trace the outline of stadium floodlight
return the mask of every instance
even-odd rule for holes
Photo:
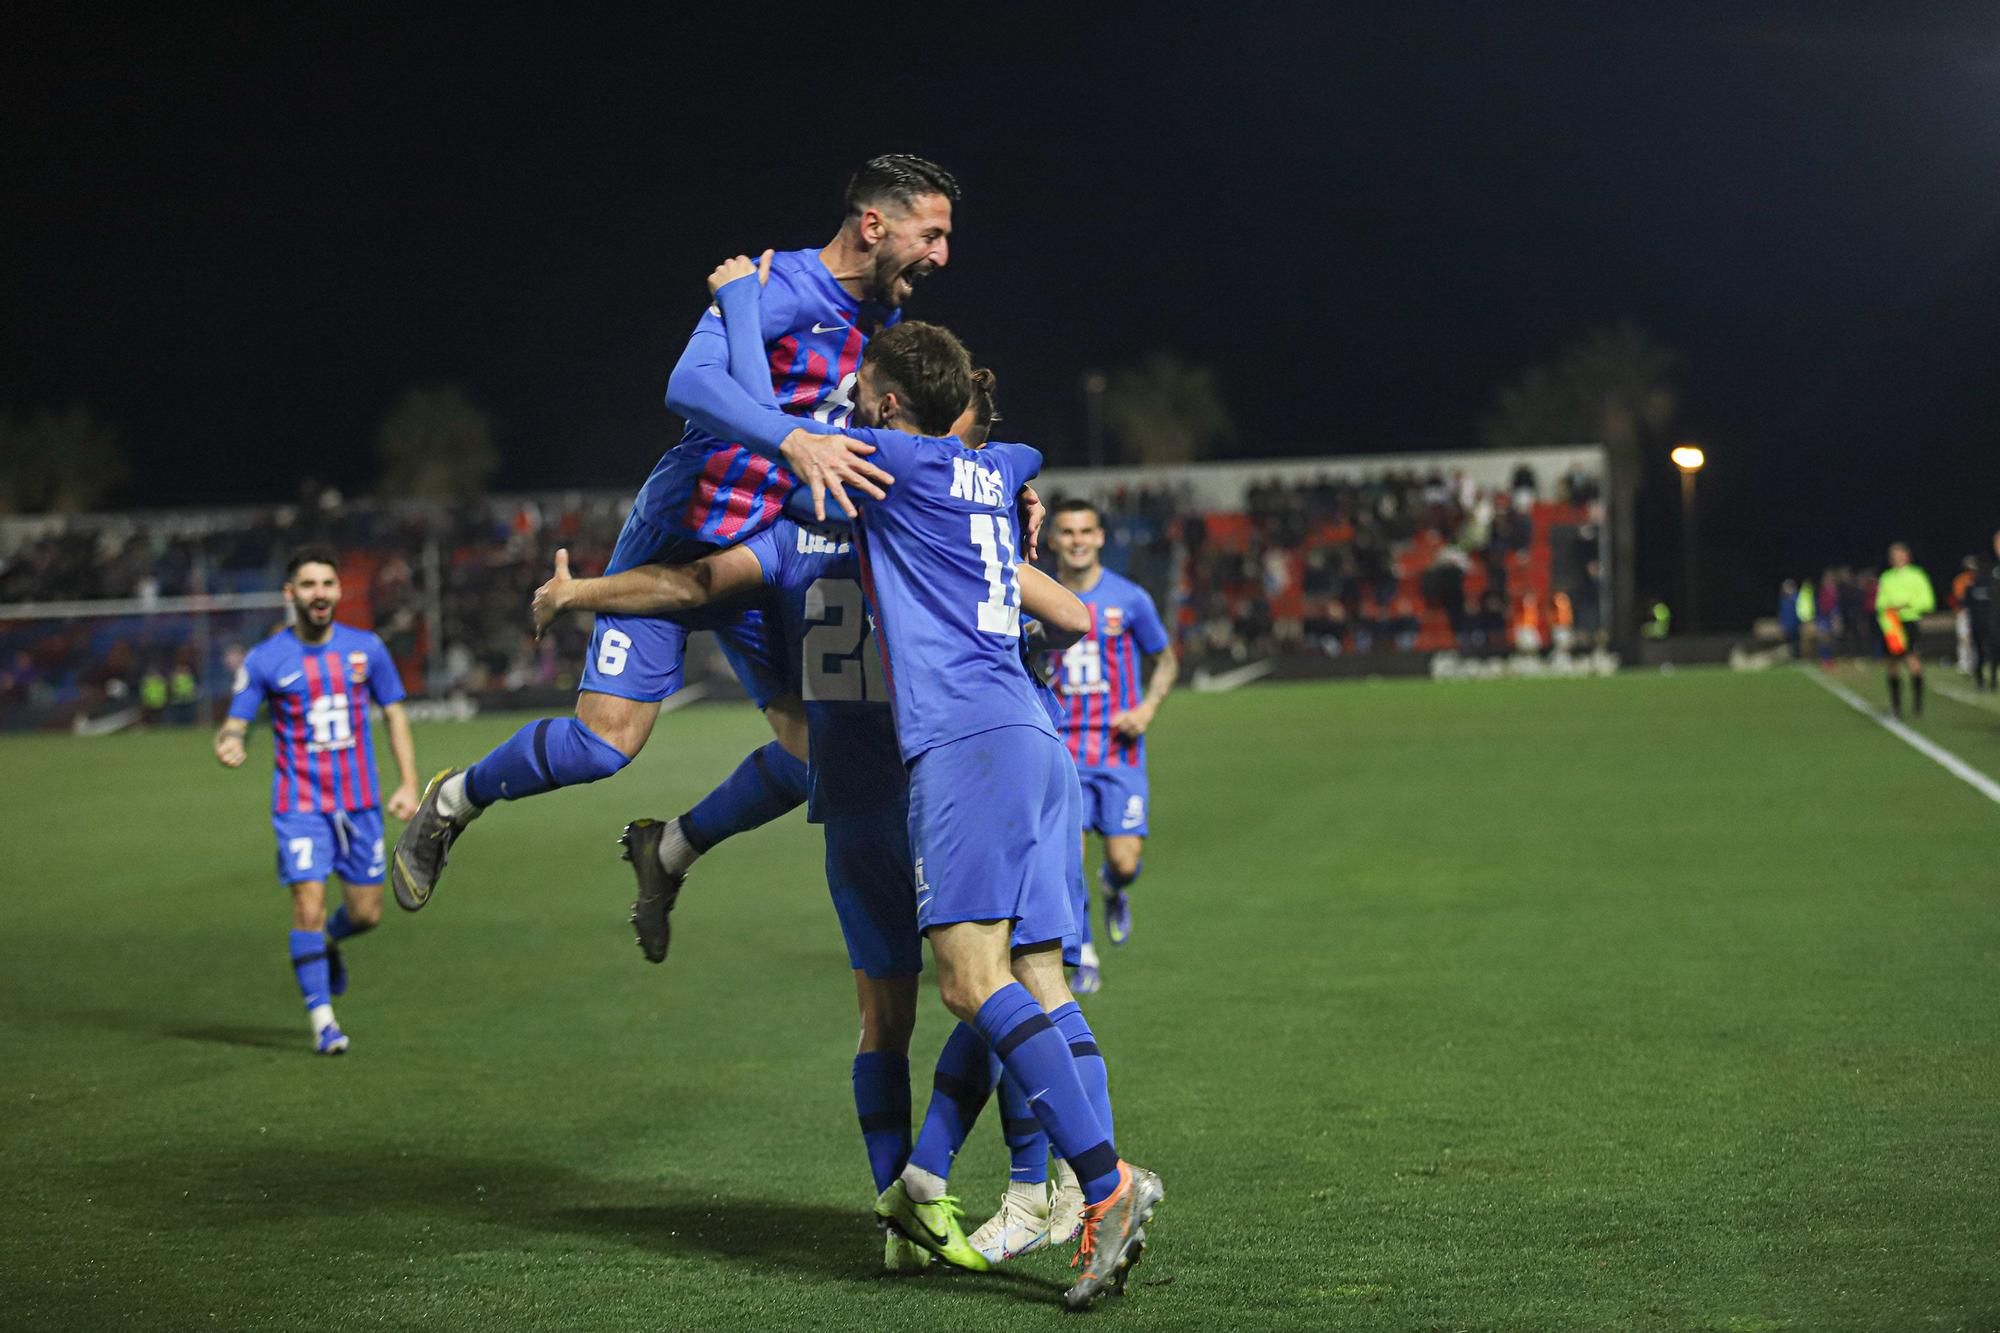
[[[1684,443],[1672,449],[1669,457],[1680,471],[1682,486],[1683,550],[1687,624],[1691,630],[1697,627],[1699,615],[1697,587],[1698,581],[1696,549],[1697,541],[1697,526],[1695,496],[1695,477],[1706,461],[1704,449],[1691,443]]]

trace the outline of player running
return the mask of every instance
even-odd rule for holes
[[[291,601],[296,623],[252,648],[238,672],[228,714],[213,742],[215,757],[228,769],[244,765],[248,724],[268,701],[275,743],[271,818],[278,841],[278,876],[292,895],[291,961],[310,1021],[316,1052],[344,1054],[350,1042],[336,1022],[330,1000],[346,992],[347,973],[338,944],[374,928],[380,919],[384,856],[382,802],[369,722],[369,700],[381,706],[401,781],[385,803],[391,816],[407,820],[418,804],[413,743],[397,669],[377,635],[334,622],[341,592],[336,555],[325,547],[300,550],[287,564],[283,594]],[[328,920],[324,906],[328,876],[342,879],[343,903]]]
[[[887,474],[866,459],[867,445],[834,433],[852,412],[857,369],[869,337],[894,323],[917,282],[948,263],[952,205],[960,192],[951,174],[920,158],[891,154],[867,162],[850,182],[843,225],[827,247],[771,256],[759,318],[726,325],[719,306],[703,316],[670,380],[666,402],[688,422],[682,442],[662,459],[640,491],[607,567],[613,573],[649,562],[681,563],[746,540],[773,523],[800,481],[847,507],[847,487],[877,494]],[[468,769],[448,769],[435,778],[395,847],[390,873],[399,905],[414,912],[429,902],[453,843],[489,805],[607,778],[622,770],[647,742],[663,700],[681,688],[686,637],[697,628],[713,629],[750,694],[792,746],[770,743],[739,770],[718,823],[749,828],[804,799],[803,729],[797,698],[783,696],[784,671],[758,609],[738,607],[672,617],[600,616],[590,643],[574,717],[533,722]],[[783,411],[772,411],[748,385],[763,385],[765,368]],[[695,848],[655,848],[656,853],[676,851],[682,873]]]
[[[1098,877],[1105,897],[1105,927],[1113,945],[1123,945],[1132,933],[1129,890],[1141,873],[1144,841],[1148,832],[1148,788],[1145,734],[1177,679],[1178,661],[1151,596],[1139,585],[1103,567],[1100,556],[1106,539],[1100,512],[1086,500],[1068,500],[1057,506],[1051,517],[1059,580],[1092,610],[1092,631],[1053,662],[1051,685],[1061,706],[1059,733],[1077,767],[1084,796],[1084,827],[1101,835],[1104,854]],[[1090,934],[1088,897],[1075,905],[1084,944],[1072,987],[1079,993],[1094,993],[1101,984],[1099,963]]]
[[[1888,655],[1887,676],[1892,715],[1902,717],[1902,675],[1905,668],[1909,674],[1913,715],[1922,717],[1924,697],[1923,665],[1919,638],[1920,618],[1936,608],[1935,593],[1926,573],[1912,562],[1909,546],[1897,541],[1888,548],[1890,567],[1881,574],[1877,590],[1875,608]]]
[[[782,520],[749,541],[684,567],[650,564],[599,579],[570,579],[565,553],[558,553],[556,575],[535,592],[533,615],[537,634],[566,610],[627,614],[672,614],[740,598],[767,586],[780,594],[778,609],[795,686],[803,695],[811,742],[808,819],[824,826],[828,885],[849,951],[861,1014],[861,1036],[851,1075],[856,1106],[877,1195],[901,1174],[912,1152],[908,1047],[916,1016],[917,979],[923,967],[908,824],[907,781],[897,744],[881,662],[863,604],[858,562],[848,531]],[[1079,638],[1088,620],[1080,602],[1038,571],[1024,570],[1023,609],[1037,621],[1046,645],[1059,648]],[[953,432],[981,444],[992,413],[989,374]],[[885,1269],[920,1270],[931,1257],[897,1232],[885,1234]],[[663,950],[669,901],[655,884],[650,911],[634,914],[651,957],[655,931]],[[641,883],[665,877],[657,865],[639,860]]]

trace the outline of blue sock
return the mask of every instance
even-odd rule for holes
[[[1115,1145],[1115,1130],[1108,1087],[1108,1068],[1085,1016],[1076,1002],[1072,1001],[1049,1013],[1049,1017],[1068,1045],[1077,1067],[1079,1080],[1108,1139]]]
[[[1119,1182],[1119,1160],[1080,1082],[1076,1062],[1058,1029],[1022,985],[1010,982],[988,999],[976,1015],[976,1026],[1002,1060],[1008,1074],[1032,1091],[1027,1099],[1056,1150],[1068,1162],[1081,1183],[1088,1203],[1098,1203],[1113,1194]]]
[[[338,942],[368,932],[376,927],[373,925],[362,926],[354,923],[350,917],[346,906],[342,905],[334,913],[327,923],[326,935],[329,941]]]
[[[1010,1180],[1016,1183],[1038,1184],[1047,1182],[1049,1142],[1020,1088],[1011,1078],[1005,1077],[997,1057],[991,1057],[991,1066],[1000,1102],[1003,1135],[1011,1157]]]
[[[1101,865],[1106,886],[1114,892],[1125,888],[1136,881],[1143,871],[1143,858],[1135,863],[1133,872],[1128,876],[1120,875],[1108,860]]]
[[[929,1106],[908,1163],[943,1178],[949,1178],[953,1161],[991,1093],[987,1045],[981,1036],[971,1027],[961,1022],[953,1029],[939,1057]]]
[[[909,1063],[906,1055],[865,1051],[855,1056],[852,1073],[853,1097],[877,1194],[887,1188],[900,1174],[910,1154],[911,1144]]]
[[[779,742],[773,740],[747,756],[730,776],[682,817],[681,830],[691,846],[703,853],[725,839],[777,819],[805,801],[808,766],[789,753]]]
[[[527,725],[478,762],[466,774],[466,794],[473,804],[482,807],[495,801],[519,799],[559,788],[596,781],[614,774],[627,765],[630,759],[575,718],[545,719]]]
[[[290,953],[295,974],[307,1009],[330,1004],[329,975],[324,934],[318,931],[292,930],[289,939]]]

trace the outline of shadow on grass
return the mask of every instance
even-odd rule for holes
[[[438,1216],[467,1232],[453,1243],[475,1242],[477,1228],[494,1225],[686,1259],[710,1258],[754,1269],[776,1269],[834,1282],[900,1282],[880,1273],[881,1240],[865,1205],[843,1206],[736,1195],[689,1183],[608,1181],[541,1161],[315,1141],[305,1146],[265,1142],[225,1156],[193,1151],[184,1156],[154,1155],[123,1169],[93,1171],[92,1187],[147,1215],[172,1215],[181,1223],[223,1230],[313,1223],[331,1215],[380,1216],[382,1254],[406,1255],[405,1242],[392,1234]],[[935,1273],[925,1276],[1038,1303],[1052,1300],[1062,1285],[1015,1269],[985,1274]]]
[[[308,1051],[308,1037],[299,1026],[213,1025],[201,1025],[169,1029],[164,1034],[177,1039],[265,1049]]]

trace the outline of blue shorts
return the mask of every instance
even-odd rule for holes
[[[846,943],[851,966],[876,979],[912,976],[922,973],[922,947],[918,924],[906,800],[896,800],[873,812],[832,819],[824,823],[827,883]]]
[[[909,831],[915,857],[918,921],[921,930],[962,921],[1013,920],[1015,948],[1061,940],[1068,957],[1077,935],[1070,908],[1071,868],[1081,871],[1079,790],[1068,754],[1053,736],[1029,726],[1005,726],[937,746],[918,757],[911,769]]]
[[[1148,779],[1144,768],[1125,766],[1110,767],[1078,767],[1083,793],[1084,827],[1106,836],[1147,836]]]
[[[272,820],[278,846],[277,866],[280,882],[288,885],[308,881],[323,881],[334,875],[350,885],[371,885],[383,882],[386,868],[382,815],[379,807],[349,812],[319,813],[274,813]]]
[[[579,689],[647,702],[663,700],[682,688],[686,645],[690,633],[704,629],[714,632],[738,679],[760,710],[790,688],[778,619],[761,604],[733,604],[668,617],[598,614]],[[616,573],[648,563],[688,564],[723,547],[657,528],[632,511],[625,522],[606,573]]]

